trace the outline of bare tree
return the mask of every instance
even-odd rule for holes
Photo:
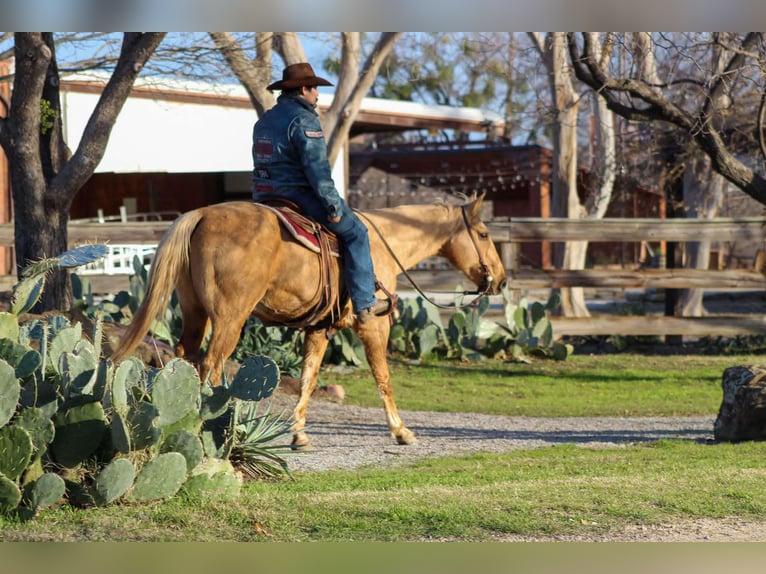
[[[67,249],[67,224],[71,203],[76,193],[92,174],[103,156],[114,123],[141,69],[163,39],[165,33],[125,33],[114,70],[89,119],[77,149],[72,153],[63,138],[59,89],[59,72],[52,33],[16,33],[14,39],[15,74],[10,109],[6,118],[0,118],[0,142],[9,160],[14,209],[14,230],[16,257],[19,270],[30,261],[57,255]],[[39,305],[41,310],[67,309],[72,301],[66,273],[62,271],[54,274],[49,280]]]
[[[648,78],[641,75],[642,66],[627,66],[622,73],[617,73],[611,63],[602,59],[598,46],[589,34],[568,33],[569,48],[576,76],[606,98],[609,109],[630,120],[669,123],[691,139],[710,160],[712,169],[761,203],[766,204],[766,180],[738,156],[732,135],[742,133],[742,129],[729,130],[730,122],[726,121],[731,115],[731,100],[721,96],[727,92],[734,93],[731,87],[738,84],[744,86],[739,98],[743,103],[756,100],[763,90],[763,58],[759,50],[763,44],[763,34],[758,31],[740,36],[727,36],[720,73],[715,74],[692,61],[687,70],[669,68],[666,78]],[[670,45],[668,50],[675,50],[678,55],[685,54],[686,50]],[[711,42],[721,42],[722,38],[711,35]],[[654,51],[653,46],[645,50],[646,55]],[[648,35],[644,40],[652,41]]]
[[[321,119],[327,139],[329,160],[334,162],[348,137],[351,126],[358,115],[362,100],[369,91],[384,60],[402,33],[381,33],[361,68],[361,41],[359,32],[343,32],[341,36],[341,62],[333,101]],[[214,41],[221,50],[234,73],[248,92],[255,108],[259,114],[273,106],[276,100],[264,88],[270,83],[272,50],[278,53],[286,65],[307,60],[297,33],[263,33],[256,43],[258,49],[254,60],[248,57],[239,40],[229,33],[210,33]]]
[[[580,200],[577,187],[578,158],[577,126],[580,97],[575,91],[568,51],[566,35],[562,33],[548,33],[544,37],[538,33],[529,33],[548,72],[552,104],[553,160],[552,201],[552,213],[553,217],[580,218],[603,218],[610,201],[616,172],[614,120],[600,97],[596,98],[595,113],[598,129],[598,147],[596,156],[600,158],[595,189],[583,205]],[[582,241],[573,241],[558,246],[555,258],[556,266],[567,269],[585,269],[588,242]],[[561,288],[562,311],[565,316],[590,316],[586,306],[583,287]],[[612,37],[608,35],[601,49],[602,59],[607,59],[611,56]],[[591,41],[599,43],[598,34],[593,34]]]

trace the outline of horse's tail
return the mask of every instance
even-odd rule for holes
[[[133,351],[143,339],[149,330],[154,320],[164,313],[179,278],[190,273],[190,244],[191,236],[202,217],[202,211],[198,209],[187,213],[177,219],[166,232],[158,247],[149,272],[147,289],[143,300],[112,355],[112,360],[119,362]]]

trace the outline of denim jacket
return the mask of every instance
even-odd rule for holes
[[[260,193],[293,198],[303,193],[314,193],[324,207],[329,218],[341,213],[341,198],[331,177],[331,169],[327,156],[326,142],[318,116],[309,103],[297,96],[280,96],[277,105],[265,113],[256,123],[253,132],[253,197],[256,202]]]

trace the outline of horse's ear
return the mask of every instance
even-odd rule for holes
[[[475,219],[479,218],[482,203],[487,192],[482,192],[476,196],[468,205],[468,211],[471,218]]]

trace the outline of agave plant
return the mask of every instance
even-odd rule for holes
[[[231,452],[229,458],[233,465],[252,479],[276,478],[286,475],[292,478],[285,456],[295,452],[291,450],[289,443],[279,441],[291,434],[291,422],[283,413],[276,415],[271,413],[271,404],[267,405],[264,413],[259,413],[259,402],[241,401],[238,405],[233,426]]]

